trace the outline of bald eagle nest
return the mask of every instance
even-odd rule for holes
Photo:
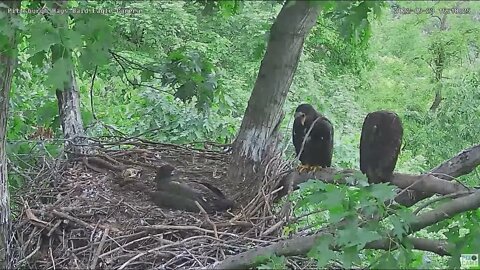
[[[280,158],[272,160],[266,167],[263,177],[259,183],[258,193],[249,204],[226,213],[209,215],[205,212],[193,213],[163,209],[152,203],[147,195],[140,190],[129,188],[128,181],[140,183],[147,188],[155,188],[152,181],[154,168],[166,164],[174,165],[181,179],[193,179],[213,184],[224,192],[227,197],[233,197],[226,175],[230,155],[219,150],[196,149],[188,146],[156,143],[138,139],[126,139],[121,141],[96,141],[95,155],[83,156],[73,160],[59,160],[43,161],[35,173],[16,171],[29,179],[22,189],[16,192],[12,200],[15,216],[13,224],[14,236],[12,243],[14,263],[14,268],[63,269],[177,269],[181,268],[190,269],[206,267],[224,259],[229,255],[241,253],[255,246],[264,246],[278,240],[282,225],[286,225],[286,211],[281,215],[274,209],[271,194],[277,185],[282,173],[291,166]],[[120,169],[116,170],[103,168],[97,159],[106,161]]]

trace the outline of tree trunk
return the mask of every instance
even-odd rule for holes
[[[76,81],[73,63],[71,59],[72,55],[71,51],[60,44],[57,44],[52,47],[52,64],[58,60],[63,58],[69,60],[71,64],[69,65],[68,78],[64,85],[63,89],[56,89],[56,93],[58,104],[60,120],[65,141],[65,149],[70,152],[77,153],[85,153],[87,150],[85,146],[87,141],[84,137],[84,129],[81,116],[80,103],[80,93]],[[65,16],[65,20],[60,23],[63,25],[53,25],[58,28],[61,27],[68,27],[68,16]],[[61,9],[67,3],[64,1],[56,1],[54,6]]]
[[[430,111],[436,111],[436,110],[440,105],[441,101],[443,100],[442,96],[441,91],[442,86],[439,83],[439,88],[436,89],[435,93],[435,97],[433,102],[430,108]]]
[[[65,143],[65,149],[75,153],[86,153],[86,141],[84,135],[84,130],[81,117],[80,104],[80,96],[76,82],[74,70],[69,71],[69,80],[66,84],[64,89],[56,89],[56,94],[58,103],[59,113],[63,133],[66,140]]]
[[[17,56],[15,35],[16,29],[10,20],[17,15],[11,9],[20,9],[20,1],[0,1],[0,4],[5,5],[9,8],[0,7],[0,23],[10,25],[11,33],[0,32],[1,40],[7,41],[0,44],[0,85],[1,89],[0,98],[0,269],[7,269],[11,267],[10,249],[9,247],[11,240],[11,231],[10,212],[6,152],[6,129],[8,114],[9,94],[11,87],[13,72],[15,68]]]
[[[443,76],[443,72],[445,68],[446,56],[445,49],[446,43],[440,42],[433,48],[434,52],[434,59],[432,64],[434,73],[434,79],[437,85],[434,100],[429,110],[434,112],[439,108],[440,104],[443,99],[442,94],[442,87],[441,83]],[[440,22],[439,23],[439,30],[444,31],[448,30],[447,19],[447,12],[441,18],[439,17]],[[458,1],[454,8],[459,8],[461,4],[461,1]]]
[[[263,175],[265,166],[276,153],[276,147],[279,135],[278,128],[283,116],[283,107],[297,67],[305,39],[307,35],[316,22],[319,11],[318,7],[306,1],[297,1],[293,4],[287,2],[282,9],[271,28],[268,46],[262,62],[252,94],[249,100],[239,132],[233,146],[233,154],[229,171],[229,177],[235,184],[236,193],[244,195],[241,200],[236,200],[242,204],[248,202],[258,189],[259,179]]]

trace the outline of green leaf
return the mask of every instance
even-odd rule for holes
[[[82,110],[81,113],[82,121],[84,125],[89,125],[94,120],[93,115],[90,111],[86,110]]]
[[[341,205],[345,199],[346,195],[342,190],[338,189],[332,189],[325,193],[325,197],[323,201],[322,200],[322,205],[323,205],[327,208],[332,208]]]
[[[255,59],[261,60],[263,57],[265,53],[266,45],[264,42],[259,42],[254,48],[252,56]]]
[[[322,269],[332,260],[336,258],[336,254],[330,248],[331,245],[334,245],[334,239],[332,235],[327,234],[320,237],[319,238],[316,242],[315,246],[308,252],[307,256],[308,256],[317,260],[317,268]]]
[[[326,193],[324,192],[315,192],[306,196],[304,200],[302,200],[304,204],[300,204],[299,206],[303,206],[312,204],[316,204],[320,203],[324,201],[326,197]]]
[[[398,218],[396,218],[392,217],[390,220],[393,227],[393,232],[394,236],[400,239],[404,238],[403,237],[406,233],[408,229],[408,228],[404,222],[404,221]]]
[[[342,263],[343,267],[346,269],[351,268],[351,267],[354,263],[358,263],[357,264],[361,262],[359,255],[360,254],[357,248],[355,247],[348,247],[343,249],[341,254],[339,255],[339,259]]]
[[[179,87],[175,93],[174,96],[185,102],[185,101],[189,100],[195,95],[197,90],[196,87],[195,83],[192,81],[188,81]]]
[[[396,196],[396,192],[394,191],[393,186],[392,186],[387,183],[383,183],[379,184],[374,184],[370,186],[370,192],[373,197],[382,202],[387,200],[392,199]]]
[[[19,137],[21,134],[26,132],[28,127],[27,126],[24,121],[23,117],[22,117],[18,115],[14,115],[13,117],[9,119],[7,135],[7,138],[15,137]]]
[[[37,114],[37,122],[39,125],[46,126],[50,126],[53,121],[58,114],[58,106],[56,102],[54,101],[49,101],[39,108],[38,107]]]
[[[375,264],[370,268],[375,269],[399,269],[399,266],[396,259],[393,255],[393,253],[385,253],[379,258],[378,263]]]
[[[145,70],[142,70],[141,74],[141,78],[143,82],[148,81],[153,78],[154,74],[155,73],[149,70],[143,69]]]
[[[285,269],[286,267],[286,258],[283,256],[276,256],[274,255],[268,258],[268,263],[258,266],[257,269]]]
[[[444,233],[450,241],[455,242],[460,238],[460,227],[458,226],[452,226],[450,227],[449,227],[447,232]]]
[[[336,5],[336,2],[334,1],[316,1],[314,0],[313,3],[317,4],[321,8],[323,12],[327,12],[333,10]]]
[[[90,70],[94,70],[96,66],[101,66],[109,63],[110,59],[110,54],[108,51],[108,47],[105,47],[105,44],[100,42],[96,42],[91,44],[85,48],[81,50],[80,60],[82,69],[83,71]]]
[[[82,49],[80,55],[79,60],[81,64],[81,70],[84,71],[89,70],[93,70],[95,67],[95,52],[89,47]]]
[[[187,58],[182,50],[176,50],[171,52],[168,55],[168,59],[175,62],[175,61],[179,61],[184,60]]]
[[[61,146],[56,145],[52,144],[47,144],[45,147],[48,153],[52,156],[57,156],[61,153],[62,149]]]
[[[224,17],[228,17],[233,15],[237,13],[240,10],[243,3],[239,0],[224,0],[216,2],[219,4],[219,5],[221,13]]]
[[[348,247],[356,247],[358,251],[364,248],[366,244],[372,241],[378,240],[382,238],[378,233],[374,231],[370,231],[364,228],[359,228],[357,223],[351,223],[347,228],[343,230],[339,230],[337,233],[336,243],[343,246]]]
[[[63,32],[63,44],[66,48],[74,50],[73,49],[83,48],[83,43],[82,34],[79,32],[72,30],[68,30]]]
[[[47,61],[47,52],[45,51],[39,51],[32,56],[28,58],[28,61],[33,64],[33,65],[39,67],[43,67],[45,64],[46,59]]]
[[[70,79],[69,72],[71,69],[71,63],[69,59],[61,58],[54,63],[52,67],[48,72],[47,74],[48,78],[46,82],[48,86],[49,85],[52,86],[54,90],[58,89],[63,90],[65,86],[65,83],[68,83]]]
[[[315,179],[310,179],[307,181],[299,184],[300,189],[303,190],[311,189],[320,190],[326,190],[326,185],[325,183]]]
[[[59,44],[61,40],[57,32],[49,22],[43,21],[39,18],[34,27],[31,28],[31,35],[29,40],[30,44],[29,49],[29,53],[33,55],[41,51],[48,51],[53,44]],[[40,14],[36,17],[41,16]]]

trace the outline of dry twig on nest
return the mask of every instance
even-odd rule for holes
[[[26,201],[17,205],[23,205],[14,224],[16,267],[48,269],[57,268],[91,268],[135,269],[156,268],[169,269],[206,267],[221,261],[228,262],[233,255],[257,248],[278,247],[284,242],[276,236],[290,216],[290,208],[279,214],[271,206],[282,177],[289,173],[290,164],[279,156],[270,161],[266,166],[260,188],[251,202],[233,218],[229,215],[215,215],[197,214],[161,209],[151,203],[149,197],[139,191],[120,186],[119,182],[105,176],[105,172],[98,172],[78,163],[59,160],[45,160],[35,172],[30,166],[28,174],[32,179],[19,194]],[[116,141],[97,141],[103,145],[97,149],[98,155],[114,164],[134,167],[142,171],[142,175],[132,179],[144,186],[154,188],[152,169],[167,163],[177,168],[180,180],[191,179],[214,184],[230,197],[229,182],[225,180],[227,155],[221,152],[200,150],[182,146],[156,143],[134,138],[119,138],[115,137]],[[431,179],[443,185],[443,192],[447,194],[453,191],[465,192],[465,187],[454,183],[446,184],[431,174],[412,179],[427,182]],[[444,243],[430,242],[424,239],[413,239],[414,246],[441,254]],[[432,188],[428,191],[442,191],[423,183],[408,182],[411,188],[423,185]],[[390,242],[376,242],[371,247],[381,248]],[[428,219],[430,223],[439,213],[434,211]],[[302,265],[300,259],[290,265]],[[465,200],[471,199],[474,194],[461,198]],[[445,212],[456,210],[446,207]],[[425,224],[413,224],[418,228]]]
[[[269,191],[273,183],[268,184],[267,179],[275,179],[276,165],[283,164],[280,159],[274,162],[264,181],[264,190],[249,210],[249,215],[240,214],[233,220],[230,215],[209,215],[203,212],[196,214],[158,209],[143,193],[119,186],[120,182],[105,176],[106,171],[92,169],[74,162],[45,161],[39,173],[33,174],[32,181],[21,194],[26,200],[25,206],[15,223],[17,267],[40,268],[84,268],[88,269],[101,268],[128,269],[162,268],[170,269],[203,267],[224,259],[230,255],[242,252],[253,246],[271,244],[275,237],[260,234],[279,221],[274,218],[262,216],[264,212],[271,215],[274,211],[267,206],[272,196]],[[154,143],[131,138],[127,140],[105,143],[97,151],[97,157],[123,169],[131,166],[142,171],[142,176],[132,180],[153,188],[153,169],[166,163],[171,164],[177,168],[180,179],[193,179],[214,184],[228,195],[228,182],[223,181],[227,167],[225,153],[193,149],[183,146]]]

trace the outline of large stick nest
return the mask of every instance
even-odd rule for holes
[[[57,160],[42,163],[36,174],[14,198],[14,205],[18,206],[14,227],[14,245],[15,268],[23,267],[45,269],[67,268],[137,269],[155,268],[170,269],[203,267],[224,259],[227,255],[240,253],[256,246],[268,245],[278,240],[277,236],[286,218],[278,216],[272,208],[272,191],[278,184],[281,172],[289,166],[279,158],[268,164],[257,196],[246,206],[232,212],[215,215],[197,214],[159,208],[151,202],[146,194],[121,185],[116,176],[110,172],[101,172],[93,170],[80,159],[67,161]],[[193,179],[211,183],[220,188],[228,197],[232,197],[226,177],[229,155],[220,151],[195,149],[184,146],[154,143],[138,140],[127,140],[120,143],[100,142],[96,156],[140,171],[134,180],[153,189],[153,168],[167,163],[176,167],[181,179]]]

